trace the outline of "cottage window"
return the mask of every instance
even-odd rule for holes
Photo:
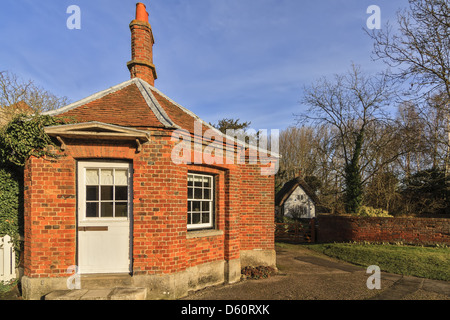
[[[129,175],[128,168],[110,168],[89,168],[85,168],[85,218],[127,218],[129,209]]]
[[[214,198],[213,176],[207,175],[188,173],[188,197],[187,220],[187,226],[188,230],[203,229],[213,228],[214,224],[213,208]]]

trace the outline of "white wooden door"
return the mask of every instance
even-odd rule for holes
[[[78,265],[80,274],[105,273],[131,273],[131,232],[132,210],[132,169],[130,163],[116,162],[78,162]]]

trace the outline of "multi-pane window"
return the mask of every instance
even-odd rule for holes
[[[213,176],[198,174],[190,174],[188,176],[188,198],[187,221],[187,226],[188,230],[197,229],[212,228],[214,224],[213,208],[214,198]]]
[[[86,197],[86,218],[128,218],[129,191],[128,169],[120,168],[87,168],[85,177]]]

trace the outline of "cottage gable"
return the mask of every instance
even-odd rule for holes
[[[86,136],[107,137],[121,138],[121,137],[125,138],[129,137],[142,139],[144,140],[148,140],[148,133],[144,131],[123,127],[115,125],[107,124],[99,122],[87,122],[89,123],[74,124],[62,125],[46,127],[45,130],[46,133],[52,136],[72,137],[76,137],[78,136],[82,138]]]
[[[281,190],[276,194],[275,203],[276,206],[282,206],[284,203],[299,186],[309,198],[310,197],[313,202],[317,204],[319,202],[317,197],[306,182],[301,178],[297,177],[293,179],[284,184]]]
[[[172,129],[183,129],[194,135],[194,123],[199,120],[202,124],[202,134],[206,130],[211,129],[216,130],[195,114],[174,101],[160,91],[143,80],[139,78],[134,78],[127,81],[62,108],[44,113],[48,115],[72,119],[79,123],[88,122],[98,122],[120,126],[141,129],[159,128]]]
[[[46,127],[45,131],[48,135],[56,138],[61,144],[61,149],[65,151],[66,145],[65,138],[74,139],[87,139],[123,141],[135,141],[136,143],[137,152],[141,152],[142,145],[140,144],[147,142],[149,139],[150,134],[144,131],[97,122],[87,122],[89,123],[74,124]]]
[[[315,209],[319,202],[317,197],[305,181],[301,177],[296,177],[286,183],[276,195],[275,200],[275,206],[278,208],[280,216],[311,218],[315,216]]]
[[[139,78],[135,78],[98,93],[92,95],[79,101],[57,110],[44,113],[48,115],[68,118],[72,118],[79,122],[90,122],[94,121],[127,127],[142,128],[160,127],[165,128],[175,128],[174,124],[158,104],[156,99],[152,95],[149,85]]]

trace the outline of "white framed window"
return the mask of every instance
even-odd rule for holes
[[[188,173],[188,197],[187,220],[187,229],[190,230],[214,228],[214,177],[211,175],[198,174],[194,173]]]
[[[131,184],[130,163],[125,163],[92,162],[84,163],[80,168],[81,172],[79,181],[80,185],[80,200],[84,219],[128,219],[130,213],[131,193]]]

